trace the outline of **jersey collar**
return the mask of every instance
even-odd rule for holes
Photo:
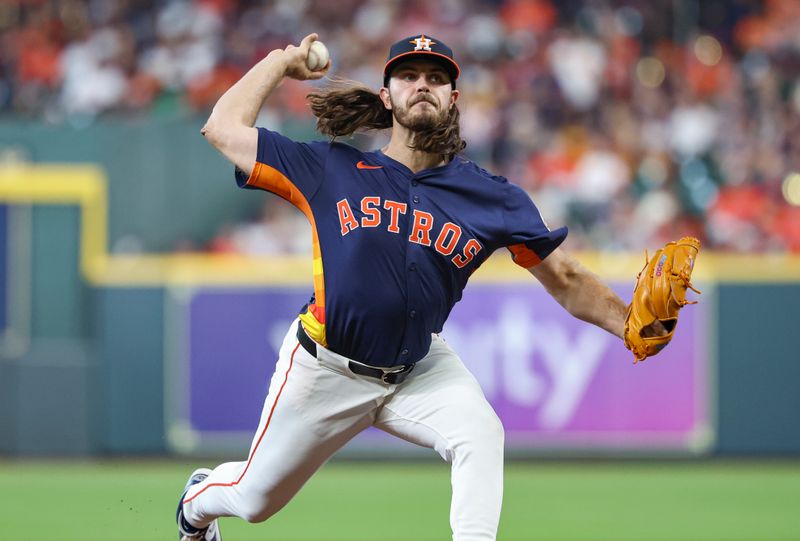
[[[459,158],[456,157],[446,164],[431,168],[423,169],[416,173],[402,163],[384,154],[382,150],[378,149],[371,153],[379,163],[392,168],[400,172],[409,177],[414,177],[419,178],[436,174],[440,174],[455,166]]]

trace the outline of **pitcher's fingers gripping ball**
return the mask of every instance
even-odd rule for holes
[[[698,239],[691,237],[684,237],[676,242],[669,242],[648,261],[638,275],[631,303],[628,308],[625,324],[624,337],[625,346],[634,353],[634,363],[644,360],[662,350],[672,339],[678,319],[679,310],[687,304],[697,303],[686,299],[687,288],[699,293],[691,284],[691,276],[700,246]],[[648,332],[658,320],[667,333],[654,336]]]

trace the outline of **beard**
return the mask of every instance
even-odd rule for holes
[[[445,123],[447,118],[447,110],[440,110],[439,106],[434,97],[426,94],[419,94],[410,100],[408,106],[403,106],[398,103],[396,104],[392,99],[392,113],[395,120],[402,126],[414,132],[418,132],[432,129]],[[420,101],[426,102],[430,105],[416,106]]]

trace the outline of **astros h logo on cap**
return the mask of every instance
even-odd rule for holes
[[[452,49],[440,40],[424,34],[420,34],[399,40],[391,46],[384,69],[384,86],[387,86],[393,69],[402,62],[416,58],[423,58],[437,62],[449,73],[453,88],[455,88],[455,82],[460,73],[460,69],[454,58]]]

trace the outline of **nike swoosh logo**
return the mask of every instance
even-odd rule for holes
[[[357,163],[356,166],[358,169],[367,170],[381,169],[384,166],[375,166],[366,164],[363,160]]]

